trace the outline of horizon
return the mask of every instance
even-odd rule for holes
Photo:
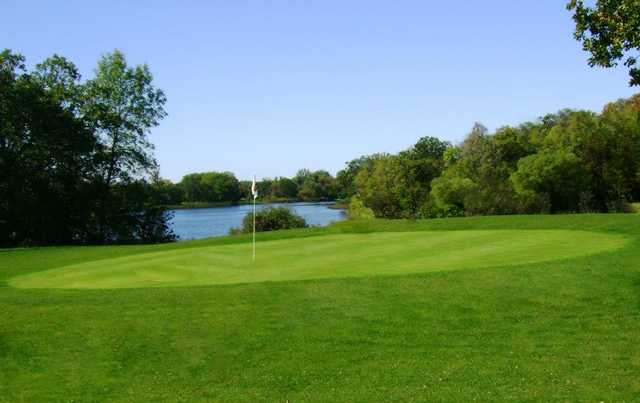
[[[207,171],[231,171],[241,180],[294,175],[298,169],[325,170],[334,175],[351,159],[378,152],[394,153],[411,146],[419,137],[432,136],[454,143],[461,141],[477,120],[492,132],[500,126],[516,125],[565,108],[599,111],[606,103],[632,95],[625,68],[595,69],[586,65],[587,55],[572,37],[574,23],[563,2],[517,5],[502,0],[457,9],[444,4],[407,1],[392,4],[353,2],[242,4],[201,2],[184,7],[173,4],[77,3],[57,4],[9,1],[4,25],[0,29],[6,47],[25,56],[30,67],[57,52],[77,64],[84,78],[90,77],[99,56],[116,48],[122,50],[130,64],[148,63],[157,86],[166,92],[168,117],[150,134],[162,177],[178,182],[187,173]],[[24,21],[37,21],[24,31]]]

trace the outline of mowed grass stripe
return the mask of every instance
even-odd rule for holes
[[[333,235],[266,241],[258,243],[258,259],[253,263],[251,259],[251,245],[246,243],[173,250],[98,260],[15,277],[8,281],[11,286],[21,288],[128,288],[225,284],[393,275],[478,268],[507,265],[535,263],[582,256],[618,249],[627,242],[627,238],[621,235],[572,230],[468,230],[456,231],[389,232]]]

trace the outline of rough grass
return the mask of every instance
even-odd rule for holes
[[[16,276],[103,259],[116,259],[170,251],[194,251],[222,246],[246,247],[247,237],[235,237],[153,246],[18,249],[0,251],[0,401],[217,401],[232,402],[281,401],[363,402],[380,401],[634,401],[640,394],[640,327],[640,215],[578,215],[568,216],[495,217],[422,221],[381,221],[341,224],[328,228],[261,234],[261,245],[278,238],[295,244],[303,238],[328,236],[426,231],[579,230],[628,239],[615,250],[523,264],[509,259],[483,268],[398,275],[221,285],[119,289],[18,289],[8,285]],[[584,244],[584,252],[592,252],[593,245]]]

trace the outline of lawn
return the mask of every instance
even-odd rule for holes
[[[565,216],[490,217],[419,221],[343,222],[332,227],[259,234],[257,261],[251,262],[249,237],[240,236],[149,246],[75,247],[0,250],[0,401],[177,401],[268,402],[479,401],[636,401],[640,393],[640,215],[571,215]]]

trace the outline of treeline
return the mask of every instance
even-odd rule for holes
[[[505,126],[490,134],[482,124],[476,124],[461,144],[453,145],[432,137],[421,138],[413,147],[396,155],[382,154],[361,157],[348,163],[346,168],[336,175],[341,197],[360,199],[377,217],[398,218],[423,218],[478,215],[554,213],[630,212],[630,202],[640,201],[640,94],[628,99],[607,104],[601,113],[585,111],[564,110],[515,127]]]
[[[57,54],[27,71],[23,57],[8,50],[0,52],[0,238],[0,245],[157,242],[173,240],[164,206],[191,203],[237,202],[251,199],[251,181],[240,181],[230,172],[189,173],[177,184],[159,178],[157,163],[147,136],[166,114],[164,93],[155,87],[147,65],[129,66],[121,52],[108,53],[99,60],[93,77],[83,81],[73,63]],[[334,178],[326,171],[300,170],[295,176],[261,180],[257,185],[261,201],[350,199],[353,215],[395,218],[426,218],[470,215],[605,212],[627,212],[630,203],[640,201],[640,95],[606,105],[602,112],[564,110],[521,125],[503,127],[492,133],[477,123],[461,144],[454,145],[432,137],[421,138],[415,145],[397,154],[376,154],[352,160]]]
[[[183,204],[188,205],[203,203],[234,203],[244,200],[252,200],[251,191],[251,181],[245,180],[239,181],[233,173],[227,172],[204,172],[185,175],[180,182],[174,184],[167,180],[160,180],[156,182],[156,189],[164,205],[175,206]],[[302,168],[293,178],[279,177],[272,179],[266,178],[256,182],[260,201],[307,201],[334,200],[337,196],[338,190],[335,178],[327,172],[322,170],[312,171]]]
[[[41,244],[160,242],[174,239],[167,224],[168,217],[157,201],[158,193],[150,181],[158,168],[147,134],[165,115],[165,94],[153,85],[152,75],[146,65],[129,66],[123,54],[117,51],[105,55],[98,62],[93,78],[83,81],[75,65],[63,57],[55,55],[27,71],[24,57],[5,49],[0,55],[0,246]]]

